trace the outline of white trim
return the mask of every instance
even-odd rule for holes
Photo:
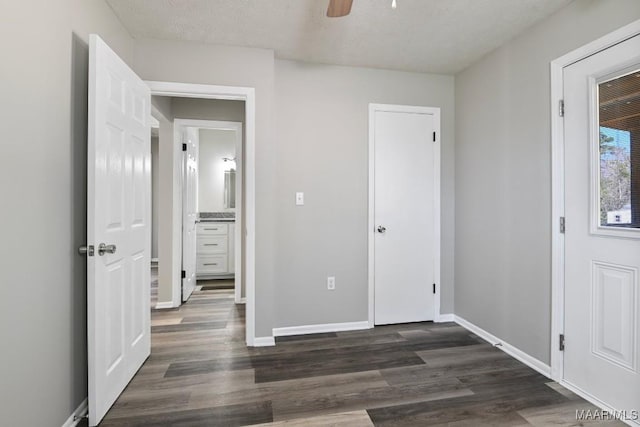
[[[255,193],[255,88],[192,84],[168,82],[146,81],[152,95],[162,96],[218,99],[241,100],[245,101],[245,162],[244,166],[245,176],[245,221],[244,230],[236,230],[240,233],[245,232],[245,266],[246,308],[246,344],[250,346],[254,345],[256,324],[255,309],[256,305],[255,280],[255,220],[256,216]]]
[[[168,309],[177,307],[179,306],[174,305],[174,302],[172,301],[168,301],[164,302],[157,302],[155,306],[155,309]]]
[[[596,406],[603,410],[613,414],[622,412],[620,410],[616,410],[612,407],[599,399],[578,387],[565,380],[561,380],[559,384],[591,403]],[[630,426],[640,426],[640,422],[631,420],[618,420]]]
[[[251,346],[256,347],[260,347],[275,346],[275,338],[272,336],[268,337],[255,337]]]
[[[451,322],[455,322],[455,315],[452,313],[448,313],[446,314],[439,314],[434,321],[434,322],[438,323]]]
[[[375,297],[375,209],[375,160],[374,156],[375,144],[374,136],[375,132],[375,112],[380,111],[424,114],[433,115],[434,121],[434,130],[436,134],[436,140],[434,144],[434,267],[434,280],[437,285],[434,300],[434,308],[433,319],[440,319],[441,295],[440,265],[441,261],[441,172],[441,129],[440,108],[434,107],[411,106],[369,103],[369,144],[368,148],[369,168],[368,186],[369,190],[368,199],[368,321],[369,328],[373,328],[375,324],[375,309],[374,305]]]
[[[472,332],[491,344],[528,366],[545,376],[551,378],[551,370],[550,366],[512,345],[497,337],[476,325],[456,315],[455,318],[455,322],[466,329]]]
[[[86,417],[88,413],[88,398],[85,398],[69,417],[63,424],[62,427],[73,427],[79,424],[83,417]]]
[[[151,258],[151,263],[153,263],[157,264],[159,262],[159,258]]]
[[[552,267],[552,274],[551,349],[551,373],[554,380],[561,382],[564,377],[564,353],[560,351],[556,344],[558,336],[564,332],[564,268],[565,262],[564,255],[565,245],[564,234],[560,234],[559,218],[565,216],[564,195],[564,124],[562,119],[559,115],[559,102],[563,97],[563,68],[605,49],[622,42],[640,33],[640,20],[637,20],[592,42],[570,52],[550,62],[551,90],[551,109],[552,171]]]
[[[371,328],[368,320],[362,321],[339,323],[309,325],[275,328],[273,330],[273,336],[284,336],[301,335],[321,333],[347,331],[369,329]]]
[[[238,304],[246,304],[246,297],[242,297],[237,303]]]

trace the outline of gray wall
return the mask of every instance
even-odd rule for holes
[[[546,363],[550,362],[551,252],[551,217],[550,83],[549,62],[554,59],[640,17],[640,3],[636,0],[580,0],[574,2],[502,47],[496,50],[456,76],[456,163],[455,313]]]
[[[206,99],[173,97],[171,100],[173,117],[179,119],[191,119],[210,120],[240,122],[244,123],[245,111],[245,105],[244,101]]]
[[[0,199],[7,203],[0,211],[0,282],[5,293],[0,303],[0,339],[2,346],[0,369],[0,426],[61,426],[87,395],[86,312],[86,259],[77,254],[77,247],[86,243],[86,201],[88,33],[97,32],[126,61],[132,60],[133,42],[103,0],[41,0],[24,2],[0,2],[0,51],[2,55],[0,74],[2,141],[0,145]]]
[[[276,326],[281,327],[367,320],[368,289],[367,282],[368,160],[368,103],[381,103],[441,107],[442,117],[442,313],[451,313],[453,309],[454,169],[454,83],[452,76],[434,75],[314,64],[276,60],[276,98],[278,166],[276,203],[278,220]],[[305,191],[305,207],[294,206],[295,191]],[[336,276],[336,291],[327,291],[325,278],[330,275]]]

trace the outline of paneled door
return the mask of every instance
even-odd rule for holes
[[[439,125],[439,109],[383,105],[372,105],[370,110],[371,156],[373,170],[370,196],[373,203],[373,222],[370,237],[373,241],[373,263],[374,299],[374,323],[379,325],[434,320],[436,305],[436,286],[438,278],[439,246],[439,140],[437,136]]]
[[[197,282],[196,275],[196,269],[197,237],[196,226],[198,219],[198,167],[199,133],[197,128],[191,127],[184,127],[183,132],[184,155],[183,164],[184,175],[183,182],[183,253],[182,262],[184,274],[182,289],[182,301],[186,302],[189,298],[194,290]]]
[[[90,425],[96,427],[150,353],[150,263],[151,221],[150,144],[150,91],[142,80],[96,35],[90,35],[88,127],[88,258],[87,322],[88,328],[88,396]]]
[[[635,411],[640,410],[640,312],[640,36],[639,35],[564,68],[565,132],[565,210],[566,220],[565,243],[565,324],[564,381],[615,410],[624,411],[621,415],[632,423]]]

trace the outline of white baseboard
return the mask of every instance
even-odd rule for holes
[[[456,315],[454,317],[454,321],[463,327],[477,335],[511,356],[528,366],[549,378],[551,378],[551,367],[519,349],[502,340],[481,328]]]
[[[356,330],[369,329],[370,327],[368,321],[360,321],[356,322],[334,323],[329,324],[307,325],[290,327],[274,328],[273,331],[273,336],[285,336],[300,335],[320,333],[335,332]]]
[[[439,314],[434,321],[434,322],[438,323],[449,322],[453,322],[455,321],[455,317],[453,313],[450,313],[446,314]]]
[[[258,337],[254,338],[253,347],[258,347],[275,346],[275,340],[273,336],[269,336],[271,337]]]
[[[169,301],[165,302],[157,302],[155,306],[156,309],[167,309],[174,308],[173,302],[172,301]]]
[[[61,427],[73,427],[77,425],[80,421],[82,417],[86,416],[88,412],[88,400],[86,397],[71,415],[65,422]],[[80,418],[75,419],[79,416]]]
[[[241,304],[246,304],[246,297],[242,297],[244,298],[240,298],[240,300],[236,303]]]

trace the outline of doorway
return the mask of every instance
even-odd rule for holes
[[[183,196],[182,281],[181,285],[182,302],[187,301],[194,289],[232,289],[236,304],[244,303],[243,266],[243,245],[242,232],[244,219],[243,204],[243,122],[189,119],[174,119],[174,144],[181,145],[183,150],[182,174],[183,180]],[[218,101],[222,103],[231,101]]]
[[[440,114],[439,108],[370,104],[369,155],[369,326],[385,324],[416,322],[435,320],[439,312],[440,238]]]
[[[640,267],[640,115],[640,23],[634,23],[552,63],[553,79],[552,97],[561,99],[554,124],[554,211],[558,224],[554,231],[554,279],[552,368],[554,379],[604,409],[616,414],[625,422],[638,423],[637,403],[640,399],[639,355],[640,351],[640,294],[638,274]]]
[[[206,85],[166,82],[147,81],[146,84],[150,87],[152,96],[207,100],[228,100],[243,101],[245,122],[244,129],[244,152],[243,156],[244,182],[243,230],[235,230],[240,232],[244,241],[243,267],[242,274],[244,285],[244,295],[246,310],[246,329],[245,338],[247,346],[253,346],[255,342],[255,309],[256,305],[255,296],[255,89],[249,88]],[[171,247],[174,264],[172,268],[172,294],[170,303],[172,307],[179,307],[181,300],[181,268],[182,250],[181,244]],[[174,194],[170,208],[175,212],[181,212],[182,206],[181,184],[182,180],[182,146],[173,145],[173,154],[175,162],[173,181],[178,183],[174,188]],[[172,233],[174,240],[182,242],[182,215],[174,215],[172,222]]]

